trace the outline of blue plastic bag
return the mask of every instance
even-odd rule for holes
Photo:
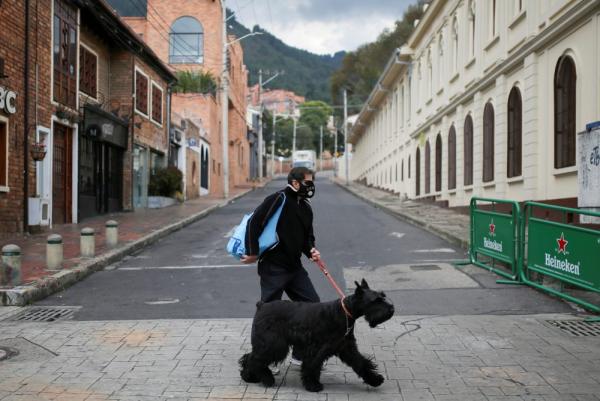
[[[283,202],[266,224],[259,238],[259,256],[263,254],[266,251],[274,247],[280,242],[276,230],[278,221],[285,203],[286,199],[283,193]],[[246,254],[245,241],[246,232],[248,221],[254,213],[245,214],[240,224],[235,229],[233,234],[229,240],[226,248],[227,252],[234,257],[239,260],[242,256]]]

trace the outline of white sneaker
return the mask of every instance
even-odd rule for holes
[[[290,357],[290,364],[297,366],[301,366],[302,365],[302,361],[293,357]]]
[[[276,366],[278,365],[270,365],[269,367],[273,375],[275,375],[275,376],[280,374],[280,369]]]

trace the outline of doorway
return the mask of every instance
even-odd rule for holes
[[[62,224],[72,222],[72,215],[71,211],[72,205],[72,129],[64,125],[57,123],[53,123],[53,167],[52,204],[52,220],[54,224]]]

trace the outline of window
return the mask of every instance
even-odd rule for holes
[[[162,117],[163,95],[163,90],[157,85],[153,83],[152,86],[152,120],[158,124],[162,124]]]
[[[451,190],[456,188],[456,134],[455,129],[453,124],[449,130],[448,141],[448,189]]]
[[[143,114],[147,116],[148,114],[148,77],[140,71],[136,69],[135,76],[135,90],[136,102],[135,106],[136,110]]]
[[[445,70],[444,61],[444,39],[442,34],[440,34],[438,40],[438,50],[439,56],[437,68],[438,68],[438,85],[437,87],[439,91],[443,86],[444,82],[444,74]]]
[[[497,0],[491,0],[490,5],[491,9],[490,12],[490,29],[491,37],[494,38],[497,34]]]
[[[573,60],[568,56],[562,56],[557,62],[554,79],[554,167],[558,169],[575,165],[576,125],[576,69]]]
[[[76,85],[77,63],[76,57],[77,51],[77,10],[64,2],[63,0],[55,0],[54,4],[53,37],[53,100],[71,108],[76,108]]]
[[[403,183],[404,179],[404,162],[402,158],[401,163],[401,180]]]
[[[431,56],[431,48],[428,53],[427,63],[428,73],[427,80],[428,78],[427,86],[428,90],[427,88],[428,97],[431,98],[433,93],[433,70]]]
[[[83,46],[80,46],[79,69],[80,67],[79,80],[79,90],[84,93],[94,98],[97,98],[97,56],[92,52]]]
[[[457,17],[454,17],[452,25],[452,40],[453,64],[452,68],[453,72],[457,72],[458,70],[458,61],[459,57],[458,52],[458,22]]]
[[[169,62],[175,64],[199,64],[203,63],[203,28],[201,23],[193,17],[185,16],[179,18],[172,24],[171,28],[169,44]]]
[[[490,182],[494,180],[494,110],[492,104],[488,102],[485,106],[484,110],[483,133],[483,182]]]
[[[435,151],[435,188],[436,192],[441,191],[442,187],[442,143],[441,134],[438,134],[436,138]]]
[[[514,87],[509,94],[508,105],[508,127],[507,150],[507,176],[508,178],[520,176],[522,172],[522,101],[520,92],[518,88]]]
[[[420,150],[421,149],[417,148],[416,153],[416,166],[415,171],[416,169],[415,189],[416,196],[420,196]]]
[[[430,152],[430,145],[428,139],[425,146],[425,194],[429,194],[431,189],[430,183],[431,185],[430,163],[430,156],[431,158]]]
[[[4,187],[4,188],[8,187],[8,125],[6,121],[0,119],[0,188]]]
[[[410,180],[411,174],[411,157],[409,154],[408,163],[408,177]]]
[[[473,184],[473,123],[471,115],[467,115],[464,125],[464,185],[468,186]]]

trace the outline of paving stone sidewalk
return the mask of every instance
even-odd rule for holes
[[[352,182],[348,185],[345,185],[345,181],[339,177],[332,179],[336,184],[364,200],[393,214],[408,222],[420,227],[441,237],[465,249],[469,247],[470,225],[470,221],[468,215],[458,213],[450,209],[441,207],[428,203],[402,199],[397,195],[375,188]]]
[[[0,286],[0,305],[23,305],[48,295],[85,277],[90,273],[118,260],[123,257],[183,227],[196,221],[217,208],[221,207],[253,190],[253,186],[233,188],[228,199],[209,196],[187,201],[181,204],[159,209],[144,209],[134,212],[113,213],[86,219],[78,224],[59,225],[45,233],[0,240],[0,248],[7,244],[16,244],[21,248],[22,258],[22,285],[17,287],[10,285]],[[46,242],[49,234],[59,234],[63,237],[64,261],[61,270],[48,270],[46,264]],[[80,232],[83,227],[92,227],[95,231],[95,246],[96,250],[94,258],[80,258]],[[105,246],[105,223],[109,220],[116,220],[119,224],[119,245],[112,249]],[[265,185],[266,181],[255,185],[257,186]]]
[[[0,321],[0,345],[18,352],[9,359],[0,362],[0,401],[69,400],[140,400],[147,401],[170,400],[246,400],[401,401],[430,400],[443,401],[496,400],[597,401],[600,394],[600,343],[597,337],[573,337],[548,324],[548,320],[571,319],[570,315],[554,315],[518,316],[398,316],[376,329],[369,329],[362,319],[357,326],[357,337],[360,349],[365,353],[373,355],[387,381],[376,390],[364,385],[352,370],[335,359],[330,360],[322,377],[325,389],[317,394],[305,392],[301,386],[298,368],[285,364],[274,388],[266,389],[259,385],[248,385],[239,378],[237,359],[249,349],[250,319],[212,320],[183,320],[31,323]]]

